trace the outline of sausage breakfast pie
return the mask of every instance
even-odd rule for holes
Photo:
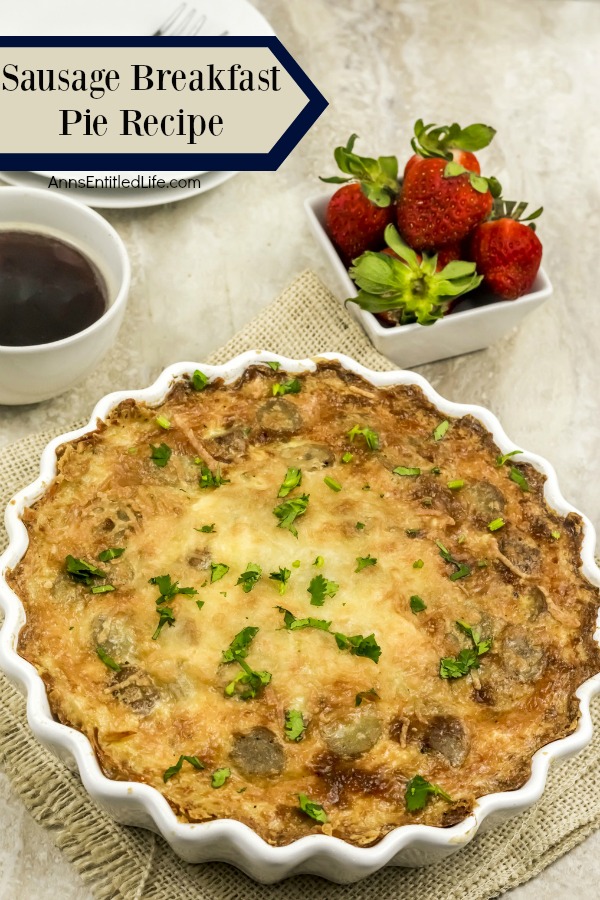
[[[89,737],[107,777],[148,783],[161,792],[183,823],[231,817],[245,823],[273,845],[319,831],[365,847],[406,822],[446,826],[462,821],[482,794],[518,788],[529,778],[532,756],[540,747],[575,730],[579,713],[575,690],[600,668],[594,633],[600,594],[580,573],[581,521],[576,515],[559,516],[543,500],[544,476],[514,453],[504,457],[477,419],[444,417],[415,385],[377,387],[333,362],[321,362],[315,371],[291,376],[274,363],[253,365],[234,383],[210,382],[201,371],[177,383],[157,408],[126,399],[93,432],[58,448],[58,475],[40,500],[24,513],[30,546],[8,579],[27,610],[18,650],[44,678],[53,714]]]

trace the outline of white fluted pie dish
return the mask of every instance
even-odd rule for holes
[[[25,622],[25,609],[7,583],[5,574],[19,563],[27,548],[27,531],[21,519],[23,511],[42,496],[56,474],[56,451],[59,446],[95,430],[97,420],[104,420],[119,403],[130,398],[153,406],[161,403],[174,382],[185,375],[191,376],[198,364],[181,362],[166,369],[152,386],[144,390],[109,394],[98,403],[87,426],[52,440],[43,452],[39,478],[13,498],[5,515],[10,544],[0,559],[0,605],[6,617],[0,636],[0,666],[26,693],[29,724],[39,741],[80,774],[83,784],[97,804],[121,823],[149,828],[161,834],[179,856],[192,863],[219,860],[232,863],[257,880],[268,883],[297,873],[313,873],[340,883],[356,881],[387,865],[420,866],[437,862],[469,843],[477,832],[516,815],[534,804],[543,792],[550,763],[574,755],[591,741],[592,729],[589,706],[591,697],[600,690],[600,675],[596,675],[577,688],[580,716],[575,732],[542,748],[533,756],[531,775],[521,789],[482,796],[476,803],[472,814],[456,825],[445,828],[422,825],[400,825],[372,847],[357,847],[324,833],[307,836],[285,846],[271,846],[246,825],[228,818],[190,825],[179,821],[165,798],[151,786],[142,783],[111,780],[103,775],[91,744],[83,734],[56,721],[51,712],[44,684],[36,669],[17,653],[18,635]],[[416,384],[442,414],[452,416],[472,415],[488,429],[503,454],[516,449],[493,414],[480,407],[446,401],[422,377],[406,371],[375,373],[345,356],[331,352],[320,357],[339,361],[343,367],[379,387],[404,384]],[[237,379],[250,364],[278,360],[282,371],[294,374],[315,369],[314,360],[293,360],[270,353],[248,352],[221,366],[199,366],[209,379],[222,378],[228,383]],[[553,467],[539,456],[523,451],[518,460],[532,465],[545,476],[545,500],[560,514],[579,513],[562,497]],[[593,584],[600,587],[600,571],[594,562],[595,536],[591,523],[582,515],[581,573]]]

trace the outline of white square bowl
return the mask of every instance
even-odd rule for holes
[[[417,323],[387,328],[382,325],[372,313],[363,310],[354,303],[348,304],[348,308],[363,327],[376,349],[404,369],[482,349],[499,339],[520,323],[523,318],[549,298],[552,292],[552,284],[541,266],[531,291],[514,301],[501,301],[490,294],[488,299],[469,300],[469,294],[460,303],[459,309],[430,326],[423,326]],[[305,200],[305,207],[312,231],[326,254],[337,277],[342,302],[357,295],[357,290],[326,231],[325,224],[326,210],[331,194],[322,194]]]

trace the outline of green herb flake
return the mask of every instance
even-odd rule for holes
[[[413,614],[423,611],[427,609],[427,607],[423,600],[417,595],[410,596],[410,607]]]
[[[294,568],[298,568],[301,566],[301,562],[300,560],[296,560],[292,562],[292,567]]]
[[[222,478],[219,466],[214,473],[205,465],[202,465],[199,480],[199,484],[202,489],[217,488],[224,484],[230,483],[229,479]]]
[[[196,391],[200,391],[204,390],[209,382],[208,377],[203,373],[200,370],[196,369],[193,374],[192,379],[192,383],[193,387]]]
[[[415,467],[397,466],[392,470],[394,474],[401,476],[419,476],[421,473],[421,468]]]
[[[262,574],[262,569],[258,564],[249,562],[245,571],[241,573],[235,585],[241,585],[244,592],[249,593],[257,583]]]
[[[281,367],[281,363],[277,361],[267,361],[267,365],[274,371],[278,371]]]
[[[222,652],[222,662],[227,663],[232,662],[248,656],[248,649],[252,641],[258,632],[260,628],[251,626],[247,626],[235,635],[229,646],[228,650]]]
[[[525,477],[517,467],[511,466],[509,478],[520,487],[523,492],[529,492],[530,490],[529,483]]]
[[[314,561],[313,566],[317,567],[318,568],[322,568],[324,564],[324,558],[321,556],[317,556]]]
[[[553,530],[552,532],[551,530],[551,535],[554,540],[559,540],[561,536],[561,532],[557,530]]]
[[[169,430],[171,428],[171,424],[168,418],[163,415],[158,415],[155,420],[156,424],[161,428],[165,430]]]
[[[357,567],[354,571],[357,573],[368,567],[377,565],[377,559],[372,557],[369,555],[365,557],[356,557]]]
[[[258,627],[247,626],[235,636],[227,650],[222,652],[222,663],[236,662],[242,669],[225,688],[224,692],[226,697],[232,697],[237,694],[241,700],[249,700],[259,695],[264,687],[270,683],[272,677],[270,672],[262,671],[255,671],[245,662],[250,644],[259,630]],[[243,688],[240,692],[235,689],[239,686]]]
[[[306,815],[318,822],[325,824],[328,820],[327,815],[322,805],[312,801],[311,802],[305,793],[298,794],[299,807]]]
[[[65,564],[68,575],[74,580],[85,585],[89,586],[94,583],[93,579],[106,577],[106,573],[92,564],[85,561],[85,560],[68,555],[65,559]]]
[[[352,443],[356,437],[360,436],[364,437],[367,448],[373,451],[378,450],[380,445],[378,433],[366,426],[359,426],[357,423],[348,433],[348,437]]]
[[[461,479],[452,480],[447,483],[447,487],[451,490],[459,490],[464,487],[465,482]]]
[[[282,396],[288,394],[295,394],[299,393],[301,389],[301,383],[297,378],[281,383],[276,383],[272,385],[272,392],[273,396]]]
[[[335,492],[340,492],[342,489],[342,485],[337,481],[331,477],[327,476],[324,478],[324,482],[329,488]]]
[[[284,615],[284,625],[287,630],[295,630],[305,628],[313,628],[325,631],[329,631],[331,625],[331,621],[324,620],[311,617],[301,618],[296,618],[290,611],[283,607],[277,605],[276,609]]]
[[[214,583],[222,579],[226,575],[229,570],[229,566],[223,563],[211,563],[211,571],[210,582]]]
[[[277,495],[280,499],[286,497],[292,490],[300,485],[302,480],[302,471],[298,468],[289,467],[285,476]]]
[[[523,451],[516,449],[506,454],[500,455],[496,458],[496,466],[501,467],[512,457],[516,455],[521,454]]]
[[[191,587],[180,587],[177,581],[173,582],[169,574],[149,578],[149,584],[157,585],[159,592],[159,596],[156,600],[156,611],[159,616],[159,623],[151,639],[156,641],[165,625],[173,626],[175,622],[175,616],[172,608],[166,604],[180,594],[188,596],[193,596],[197,595],[198,591]]]
[[[457,628],[469,637],[472,643],[472,648],[461,650],[456,657],[441,658],[439,674],[441,678],[448,679],[461,678],[472,670],[480,667],[479,658],[490,650],[492,645],[492,639],[481,639],[480,631],[467,623],[459,620],[456,624]]]
[[[163,774],[163,780],[165,783],[180,772],[184,761],[189,763],[194,769],[199,770],[205,769],[205,764],[200,761],[196,756],[181,755],[176,763],[167,769]]]
[[[108,584],[98,585],[90,587],[90,592],[93,594],[99,594],[111,592],[115,590],[115,586]]]
[[[278,583],[278,589],[280,594],[283,594],[285,592],[287,583],[289,580],[291,572],[288,568],[280,567],[278,572],[274,572],[270,573],[269,578],[274,581]]]
[[[359,530],[363,530],[365,527],[365,523],[361,522],[357,522],[355,526],[356,529]]]
[[[319,574],[312,579],[307,590],[311,597],[310,605],[320,606],[324,605],[325,597],[333,598],[339,589],[339,584],[333,581],[328,580]]]
[[[413,562],[412,566],[416,569],[422,569],[424,565],[424,561],[421,559],[417,559],[417,560]]]
[[[492,532],[496,531],[505,526],[505,522],[503,518],[496,518],[488,524],[488,529]]]
[[[304,736],[306,728],[302,713],[297,710],[285,710],[285,716],[284,735],[287,740],[291,742],[300,742]]]
[[[430,473],[434,475],[440,475],[441,473],[441,468],[437,466],[435,466],[430,469]]]
[[[341,459],[342,463],[346,464],[351,462],[353,458],[353,454],[350,452],[346,452],[342,455]]]
[[[98,560],[103,562],[107,562],[113,559],[118,558],[125,552],[125,548],[107,548],[99,553]]]
[[[100,659],[107,667],[116,672],[120,672],[122,667],[109,656],[101,646],[96,647],[96,653]]]
[[[201,600],[196,600],[196,604],[199,610],[201,610],[203,607],[205,603],[205,601]]]
[[[298,533],[294,524],[295,520],[306,513],[309,500],[309,495],[305,494],[298,497],[292,498],[285,501],[273,509],[273,513],[279,520],[278,527],[287,528],[297,539]]]
[[[164,443],[157,446],[150,444],[151,453],[150,457],[157,467],[162,468],[166,466],[172,454],[172,450]]]
[[[461,578],[471,575],[471,570],[470,566],[455,559],[439,540],[435,542],[439,549],[440,555],[445,561],[455,566],[456,566],[456,571],[449,575],[450,581],[455,581]]]
[[[378,699],[380,699],[378,694],[373,688],[369,689],[369,690],[357,693],[355,697],[355,707],[359,707],[364,700],[372,702]]]
[[[405,533],[409,538],[413,539],[419,536],[420,536],[421,532],[420,529],[405,529]]]
[[[451,797],[441,788],[437,785],[431,783],[419,775],[415,775],[407,784],[405,798],[406,807],[409,812],[419,811],[424,808],[431,796],[438,796],[448,802],[452,802]]]
[[[212,774],[211,779],[211,787],[216,789],[220,788],[224,785],[231,775],[231,770],[227,767],[216,769]]]
[[[436,442],[438,442],[442,440],[446,434],[449,428],[449,420],[444,420],[434,429],[433,433],[433,437]]]
[[[197,531],[203,533],[215,533],[216,529],[215,528],[215,523],[210,523],[212,524],[207,524],[202,526],[198,528],[193,529]]]
[[[377,664],[381,655],[381,647],[379,646],[373,633],[365,637],[361,635],[348,636],[335,632],[334,635],[337,645],[340,650],[349,650],[351,654],[361,657],[365,657],[370,659]]]
[[[485,559],[481,559],[477,561],[477,566],[480,568],[486,568],[488,565],[488,561]]]

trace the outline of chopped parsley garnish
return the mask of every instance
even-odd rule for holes
[[[301,383],[297,378],[281,383],[276,383],[272,385],[272,392],[273,396],[284,395],[292,393],[293,394],[299,393],[301,389]]]
[[[115,590],[115,586],[108,584],[103,585],[98,585],[90,587],[90,592],[93,594],[99,594],[104,593],[111,592]]]
[[[443,439],[449,428],[449,420],[444,420],[434,429],[433,433],[433,437],[436,442],[438,442]]]
[[[203,607],[205,603],[205,601],[201,600],[196,600],[196,604],[199,610],[201,610]]]
[[[347,451],[342,455],[341,459],[342,463],[346,464],[352,461],[353,457],[352,453]]]
[[[342,485],[337,481],[331,477],[327,476],[324,478],[324,482],[329,488],[335,492],[340,492],[342,489]]]
[[[208,377],[203,373],[200,370],[196,369],[193,374],[192,379],[192,385],[196,391],[202,391],[207,385],[209,381]]]
[[[430,473],[436,475],[442,474],[441,473],[441,468],[437,466],[435,466],[430,469]]]
[[[553,530],[552,532],[551,530],[551,535],[554,540],[556,540],[560,539],[561,535],[561,532],[557,530]]]
[[[277,527],[282,527],[288,529],[297,539],[298,533],[294,523],[297,518],[305,514],[309,500],[309,495],[304,494],[299,497],[288,499],[273,509],[273,514],[280,520]]]
[[[355,699],[355,707],[358,707],[362,704],[363,700],[372,701],[379,699],[379,696],[373,688],[366,691],[360,692],[356,694]]]
[[[471,639],[472,648],[461,650],[456,657],[441,658],[439,674],[441,678],[450,679],[462,677],[472,670],[480,667],[479,657],[490,651],[492,639],[481,640],[479,629],[474,628],[467,623],[459,620],[455,623],[459,629]]]
[[[226,479],[221,476],[220,468],[217,468],[214,474],[206,465],[202,465],[201,472],[199,480],[200,486],[203,489],[219,487],[224,484],[230,483],[229,479]]]
[[[241,573],[236,583],[237,585],[241,585],[245,593],[250,592],[259,580],[262,574],[262,569],[258,564],[248,562],[245,572]]]
[[[414,538],[418,537],[421,533],[420,529],[405,529],[405,534],[410,538]]]
[[[306,727],[301,711],[296,710],[285,710],[285,720],[284,731],[285,737],[288,741],[299,742],[303,738]]]
[[[447,487],[451,490],[458,490],[464,487],[465,482],[461,479],[452,480],[447,483]]]
[[[103,562],[107,562],[111,560],[119,557],[125,552],[125,548],[107,548],[99,553],[97,559]]]
[[[280,567],[278,572],[273,572],[269,574],[269,579],[279,583],[278,589],[280,594],[284,593],[292,571],[284,567]]]
[[[157,446],[150,444],[151,453],[150,457],[157,467],[165,467],[167,464],[172,454],[172,450],[164,443]]]
[[[229,566],[223,563],[211,563],[211,571],[210,582],[213,583],[217,582],[225,576],[229,570]]]
[[[505,522],[503,518],[496,518],[488,524],[488,529],[492,532],[496,531],[505,526]]]
[[[405,800],[407,810],[411,812],[423,809],[431,796],[438,796],[448,802],[452,802],[451,797],[441,788],[437,785],[430,783],[420,775],[416,775],[407,783],[406,788]]]
[[[222,652],[222,661],[226,663],[235,661],[247,657],[249,645],[259,631],[258,627],[247,626],[236,634],[229,646],[228,650]]]
[[[300,560],[296,560],[292,562],[292,567],[294,568],[298,568],[301,566],[301,562]]]
[[[100,645],[96,649],[96,653],[100,659],[107,667],[116,672],[121,672],[121,666],[110,657]]]
[[[298,468],[289,467],[277,495],[280,499],[286,497],[292,490],[300,485],[302,480],[302,471]]]
[[[381,649],[377,642],[373,633],[365,638],[363,635],[347,636],[337,632],[333,634],[340,650],[350,650],[350,653],[357,656],[369,658],[377,664],[381,655]]]
[[[311,597],[310,605],[323,606],[325,599],[326,596],[333,598],[339,589],[339,584],[333,581],[328,580],[319,574],[312,579],[307,590]]]
[[[156,424],[160,427],[165,430],[169,430],[171,426],[169,419],[165,416],[161,415],[155,418]]]
[[[247,626],[235,636],[227,650],[222,652],[222,663],[237,662],[242,670],[225,688],[224,694],[229,698],[236,694],[236,685],[246,686],[246,689],[238,693],[240,699],[247,700],[256,697],[264,687],[270,683],[272,675],[265,671],[255,671],[245,662],[250,644],[259,630],[258,627]]]
[[[455,559],[439,540],[435,542],[439,549],[440,554],[445,561],[457,567],[457,570],[449,576],[450,580],[455,581],[471,574],[471,570],[470,566]]]
[[[522,450],[513,450],[506,454],[500,455],[496,458],[496,465],[499,467],[503,466],[507,461],[509,459],[514,456],[522,453]]]
[[[269,361],[266,363],[273,371],[277,371],[281,368],[281,363],[277,361]]]
[[[293,630],[310,627],[325,631],[329,631],[332,622],[311,617],[301,618],[297,618],[288,610],[280,606],[276,607],[284,616],[284,624],[286,629]]]
[[[106,577],[106,573],[92,564],[88,563],[84,560],[68,555],[65,560],[66,570],[73,580],[89,586],[94,583],[93,579]]]
[[[413,614],[423,611],[427,609],[427,607],[423,600],[417,595],[410,596],[410,607]]]
[[[205,764],[199,760],[197,756],[193,756],[181,755],[176,763],[167,769],[163,774],[163,780],[165,783],[180,772],[184,761],[189,763],[194,769],[199,770],[205,769]]]
[[[357,522],[355,526],[356,529],[359,530],[363,530],[365,527],[365,523],[359,522]]]
[[[414,467],[398,466],[393,469],[393,473],[402,476],[419,476],[421,473],[421,469],[418,467]]]
[[[178,581],[172,582],[170,575],[154,576],[148,582],[157,586],[160,593],[156,603],[156,610],[159,617],[159,622],[156,630],[152,637],[152,640],[157,640],[163,628],[167,624],[173,627],[175,620],[173,609],[165,604],[173,599],[180,594],[190,596],[194,596],[198,593],[197,590],[191,587],[179,587]]]
[[[202,533],[214,533],[216,529],[215,528],[215,523],[211,523],[213,524],[207,524],[200,527],[193,530],[195,530]]]
[[[418,559],[412,563],[414,569],[420,569],[424,567],[424,562],[422,559]]]
[[[225,768],[220,768],[214,771],[211,778],[211,787],[216,789],[222,787],[229,778],[231,774],[231,770],[227,767],[223,767]]]
[[[365,557],[356,557],[357,567],[354,571],[359,572],[367,567],[376,565],[377,559],[372,557],[369,555]]]
[[[313,563],[313,566],[320,568],[322,568],[324,564],[324,559],[323,557],[319,555],[315,559]]]
[[[529,483],[525,477],[517,467],[511,466],[509,478],[520,487],[523,492],[529,492],[530,490]]]
[[[298,796],[300,810],[311,818],[318,822],[325,824],[328,820],[327,815],[322,805],[312,801],[310,801],[306,794],[300,793]]]
[[[348,437],[352,443],[357,435],[364,437],[366,445],[369,450],[379,450],[379,437],[378,433],[366,426],[359,426],[357,423],[348,433]]]

